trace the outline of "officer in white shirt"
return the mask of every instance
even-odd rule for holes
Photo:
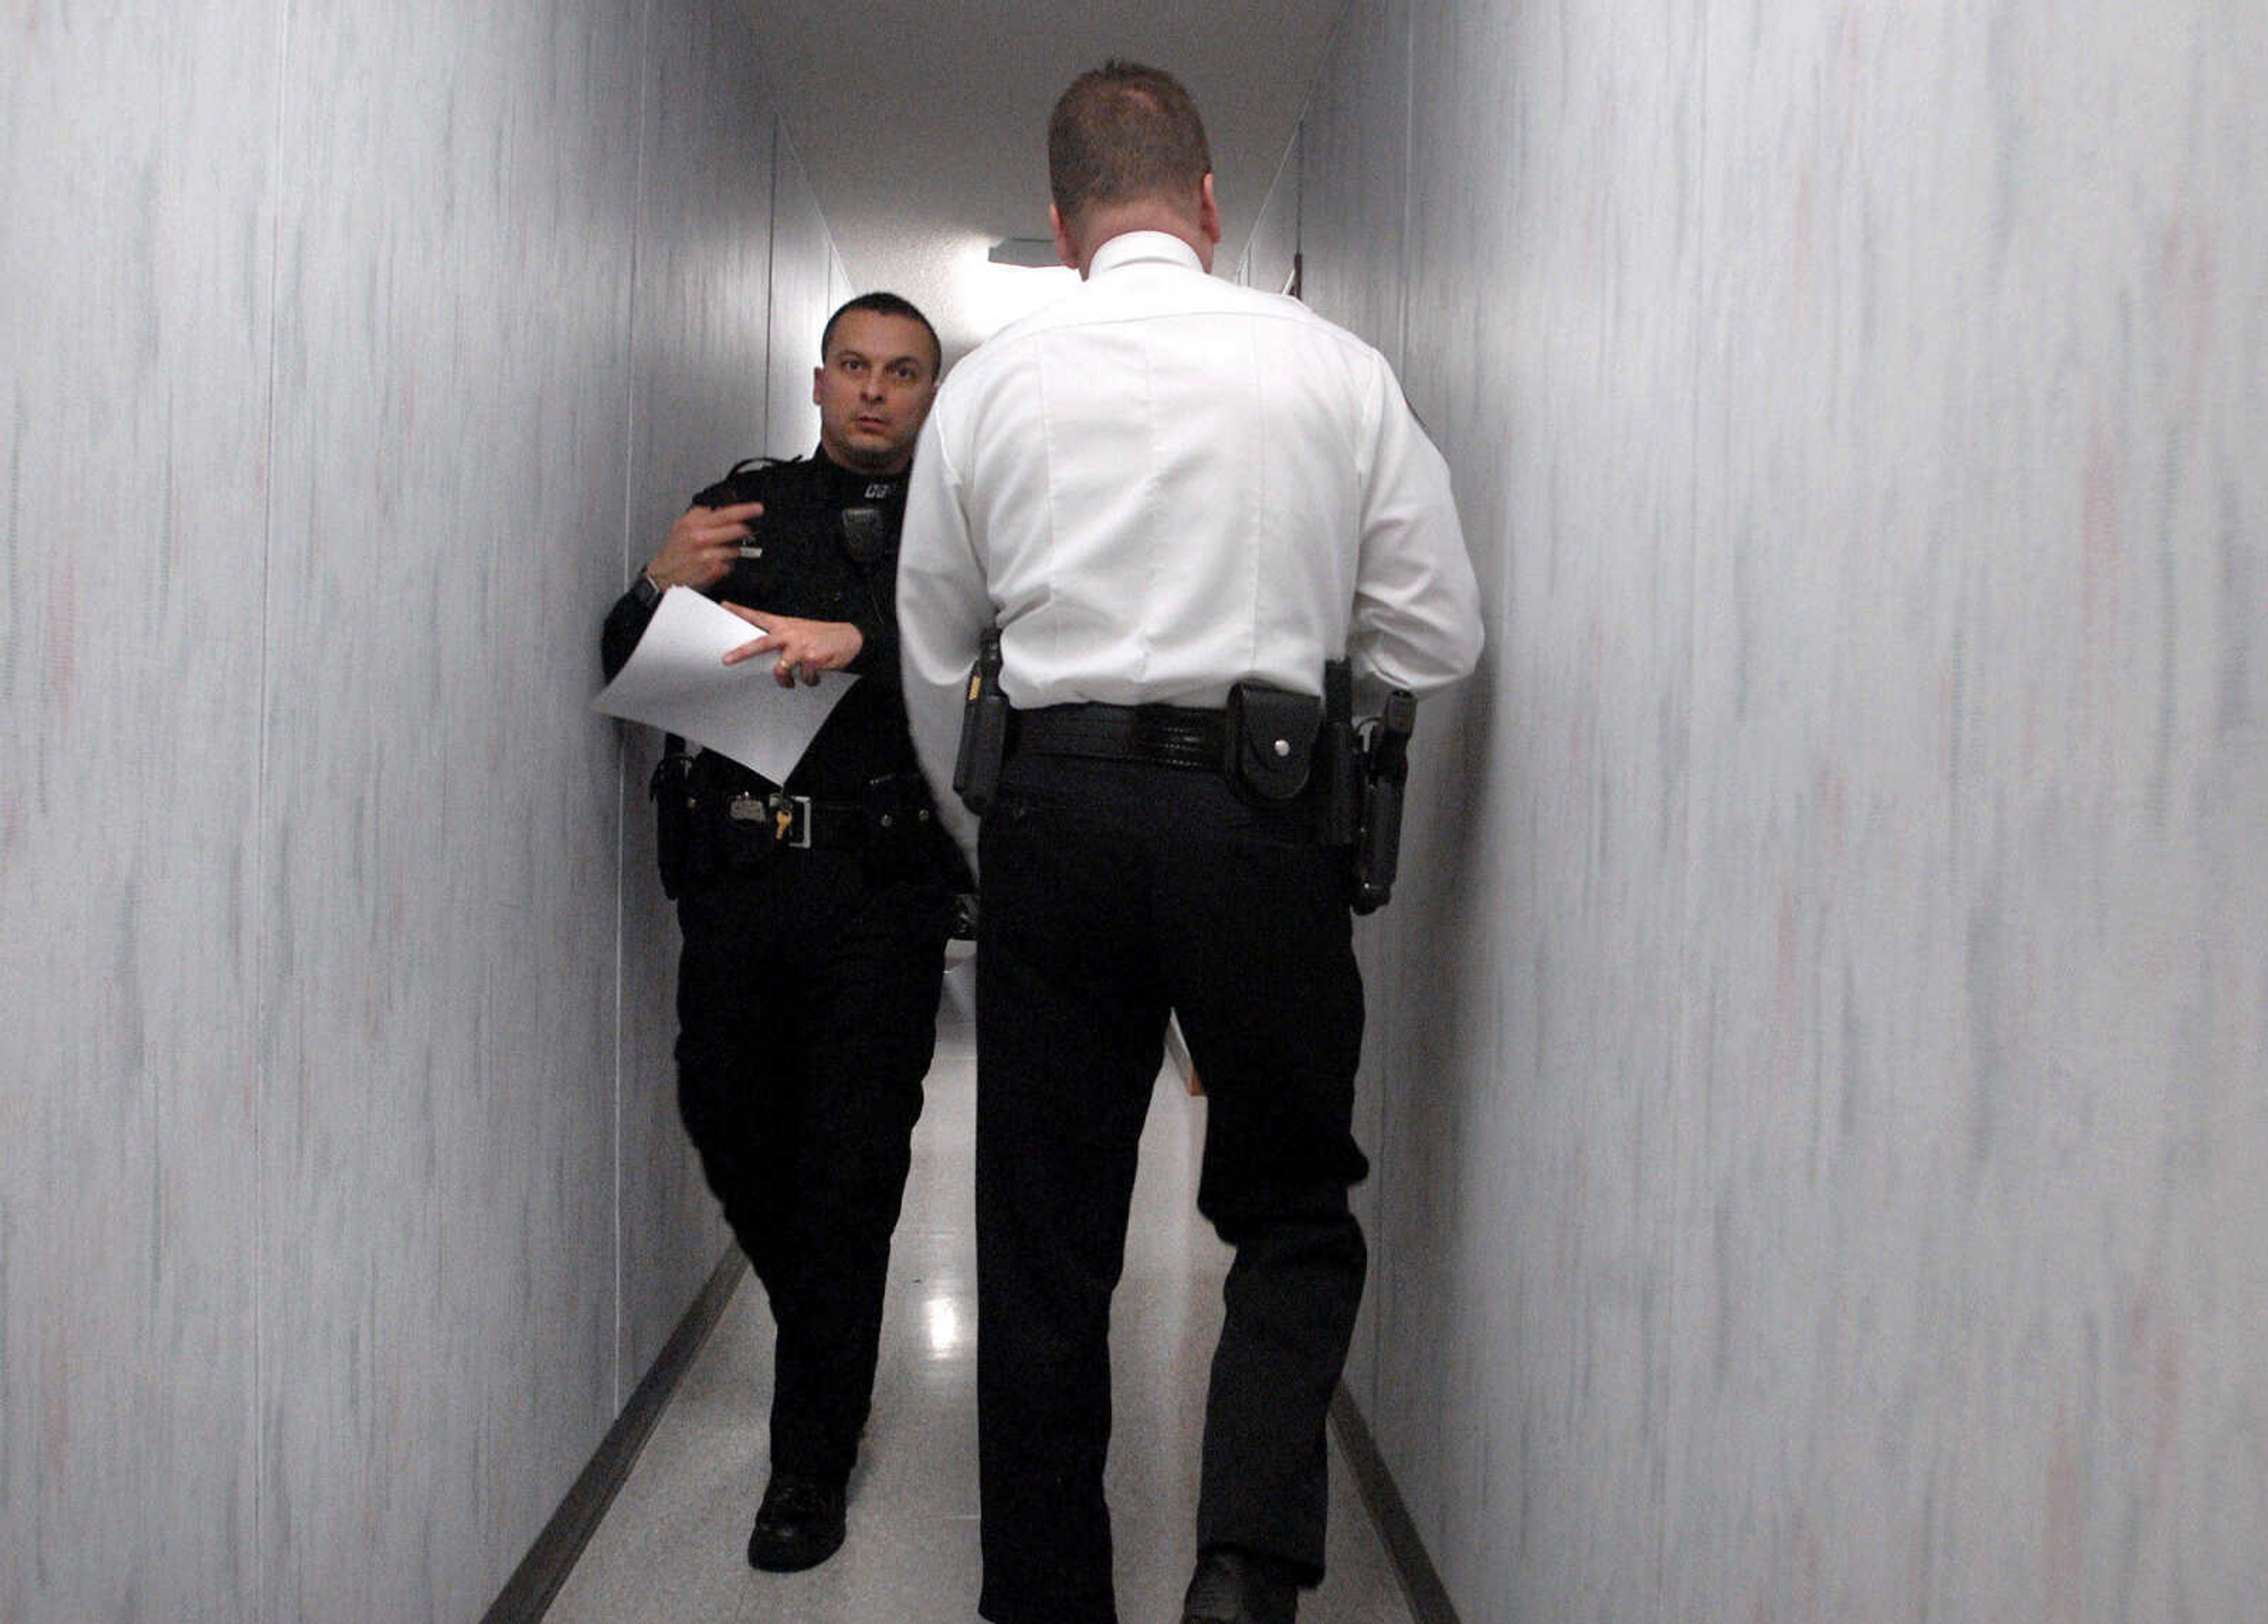
[[[1073,82],[1049,121],[1050,213],[1060,255],[1084,277],[1078,291],[984,343],[944,384],[916,455],[897,581],[903,678],[916,746],[941,809],[980,867],[978,1187],[983,1615],[998,1624],[1115,1624],[1109,1523],[1101,1485],[1110,1421],[1107,1335],[1143,1123],[1170,1012],[1177,1012],[1209,1100],[1198,1206],[1235,1252],[1207,1405],[1196,1569],[1184,1620],[1286,1624],[1324,1562],[1325,1421],[1362,1292],[1366,1252],[1345,1193],[1367,1170],[1350,1128],[1364,1010],[1351,937],[1347,847],[1320,843],[1322,781],[1296,716],[1315,712],[1328,661],[1351,661],[1359,709],[1395,687],[1423,696],[1469,673],[1482,645],[1476,591],[1442,459],[1415,422],[1383,357],[1292,299],[1235,287],[1207,275],[1222,229],[1200,115],[1180,84],[1159,70],[1115,62]],[[981,834],[949,790],[971,664],[997,628],[1012,743]],[[1241,781],[1224,770],[1240,715],[1262,717]]]

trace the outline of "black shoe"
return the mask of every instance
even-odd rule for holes
[[[1201,1554],[1185,1598],[1182,1624],[1294,1624],[1299,1587],[1272,1559],[1230,1547],[1213,1547]]]
[[[844,1486],[777,1472],[767,1487],[748,1541],[747,1556],[753,1568],[775,1572],[799,1571],[823,1562],[843,1545],[846,1530]]]

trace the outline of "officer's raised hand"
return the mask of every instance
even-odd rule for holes
[[[692,506],[674,522],[656,557],[646,567],[645,573],[659,589],[679,584],[700,590],[726,575],[739,556],[740,545],[753,534],[749,522],[764,511],[762,503],[747,503],[716,508]]]
[[[764,634],[727,652],[723,658],[725,665],[736,665],[762,654],[777,654],[772,672],[781,687],[792,687],[799,678],[807,686],[815,686],[822,672],[843,669],[857,658],[864,647],[864,635],[850,622],[814,621],[765,613],[727,602],[723,606]]]

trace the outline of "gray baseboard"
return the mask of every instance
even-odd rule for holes
[[[627,1478],[679,1382],[718,1321],[747,1267],[736,1246],[728,1249],[631,1396],[592,1459],[486,1613],[482,1624],[539,1624]]]
[[[1433,1565],[1358,1404],[1342,1382],[1334,1395],[1329,1415],[1364,1501],[1378,1527],[1402,1583],[1416,1624],[1462,1624],[1454,1605]]]

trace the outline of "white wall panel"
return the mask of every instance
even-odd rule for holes
[[[1304,124],[1300,240],[1310,299],[1388,349],[1451,462],[1491,617],[1484,671],[1455,702],[1427,707],[1403,897],[1364,938],[1373,996],[1364,1109],[1377,1109],[1371,1331],[1350,1377],[1467,1619],[2257,1618],[2250,1579],[2268,1525],[2268,729],[2263,729],[2261,404],[2268,390],[2268,18],[2216,0],[2161,7],[1557,6],[1415,0],[1405,129],[1396,6],[1365,0],[1351,11]]]
[[[2268,1117],[2262,1110],[2268,775],[2257,715],[2263,484],[2257,446],[2268,273],[2268,121],[2257,99],[2268,25],[2257,10],[2198,3],[2151,9],[1926,6],[1880,13],[1712,6],[1708,55],[1703,476],[1696,503],[1697,645],[1676,1319],[1711,1355],[1681,1364],[1674,1411],[1672,1606],[1910,1617],[2259,1618],[2252,1571],[2268,1522]]]
[[[1312,308],[1374,345],[1398,368],[1402,356],[1409,143],[1410,5],[1408,0],[1366,0],[1345,11],[1300,132],[1298,248],[1303,253],[1303,298]]]
[[[186,4],[138,16],[18,5],[0,20],[0,1619],[234,1619],[256,1554],[255,1254],[258,745],[262,676],[261,623],[278,5]]]
[[[1297,250],[1302,254],[1302,298],[1313,309],[1359,335],[1398,364],[1404,281],[1404,172],[1407,158],[1410,12],[1406,0],[1351,6],[1342,20],[1300,129]],[[1373,1159],[1373,1177],[1353,1193],[1354,1208],[1370,1245],[1372,1280],[1388,1276],[1395,1236],[1378,1221],[1380,1194],[1395,1170],[1381,1154],[1385,1129],[1387,1056],[1395,1052],[1398,1002],[1381,993],[1398,981],[1402,938],[1388,916],[1358,922],[1355,940],[1367,991],[1364,1059],[1357,1084],[1356,1135]],[[1381,1351],[1377,1290],[1366,1290],[1350,1352],[1345,1380],[1367,1414],[1375,1414]]]
[[[1668,1179],[1675,1124],[1668,1109],[1683,855],[1690,578],[1681,537],[1690,492],[1697,237],[1677,188],[1698,142],[1696,22],[1677,7],[1538,9],[1414,5],[1404,381],[1450,462],[1489,612],[1491,644],[1478,679],[1423,719],[1426,766],[1410,910],[1391,922],[1407,940],[1388,1073],[1383,1215],[1399,1267],[1381,1291],[1382,1346],[1427,1348],[1428,1379],[1413,1393],[1381,1381],[1375,1428],[1395,1460],[1417,1463],[1409,1492],[1436,1542],[1442,1574],[1474,1618],[1655,1615],[1670,1345]]]
[[[824,221],[784,128],[779,137],[780,159],[773,215],[771,297],[770,315],[770,384],[765,448],[770,455],[784,458],[810,455],[818,443],[819,411],[812,398],[814,368],[818,364],[821,328],[832,310],[831,247]]]
[[[763,442],[774,123],[736,13],[666,0],[404,7],[343,3],[291,7],[13,7],[0,22],[0,347],[7,353],[0,704],[10,746],[0,775],[0,1615],[13,1620],[475,1618],[579,1470],[724,1243],[674,1121],[668,977],[675,933],[655,893],[640,745],[588,712],[600,617],[691,489]],[[823,287],[832,250],[813,210],[790,261]]]
[[[611,1417],[615,1396],[614,1077],[613,1040],[616,753],[609,725],[587,713],[595,620],[619,587],[636,147],[642,0],[613,5],[343,8],[295,16],[285,92],[263,845],[269,1026],[262,1121],[268,1614],[336,1620],[473,1616],[507,1573]]]
[[[774,119],[747,24],[736,12],[694,0],[666,0],[652,15],[644,99],[644,183],[633,330],[635,380],[629,530],[620,580],[652,558],[692,495],[763,448]],[[654,730],[623,724],[621,1122],[622,1177],[644,1198],[625,1202],[622,1217],[621,1396],[627,1396],[668,1337],[690,1297],[730,1241],[678,1118],[674,1061],[675,911],[659,888],[648,784],[661,741]],[[596,681],[595,637],[587,648]]]
[[[1238,279],[1245,284],[1270,292],[1284,291],[1292,279],[1299,245],[1300,173],[1300,137],[1296,130],[1266,197],[1257,201],[1248,239],[1237,264]],[[1232,241],[1234,236],[1233,209],[1240,204],[1254,207],[1242,200],[1225,199],[1220,202]]]

